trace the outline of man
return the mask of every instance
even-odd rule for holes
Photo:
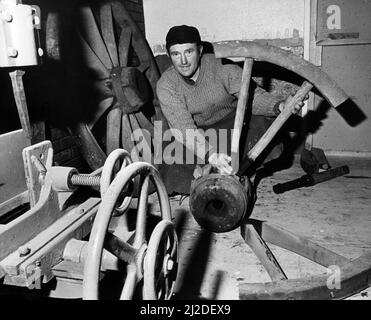
[[[191,26],[182,25],[170,28],[166,38],[166,48],[172,64],[162,75],[157,84],[157,93],[163,113],[171,128],[175,128],[181,131],[184,138],[187,134],[186,130],[192,129],[198,132],[196,144],[185,141],[187,148],[192,150],[199,157],[216,168],[221,174],[230,174],[232,170],[230,156],[225,152],[220,152],[216,144],[208,143],[200,129],[210,128],[221,129],[233,129],[234,119],[238,97],[241,85],[242,69],[236,64],[222,64],[222,59],[216,59],[214,54],[203,54],[203,48],[198,30]],[[263,89],[257,86],[253,93],[252,110],[252,115],[276,116],[284,108],[284,103]],[[297,113],[302,106],[302,102],[294,107],[293,113]]]

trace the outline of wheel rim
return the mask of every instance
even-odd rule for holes
[[[149,242],[144,262],[144,282],[143,295],[145,300],[166,299],[166,300],[170,299],[173,293],[175,285],[175,281],[178,265],[178,242],[176,233],[173,225],[170,221],[164,220],[157,225],[152,234]]]
[[[104,241],[110,220],[113,213],[119,196],[129,181],[141,174],[142,188],[139,201],[137,219],[137,227],[133,246],[138,252],[145,243],[145,232],[146,208],[148,197],[148,188],[149,178],[154,183],[160,200],[162,219],[167,220],[171,220],[171,214],[169,201],[165,187],[156,168],[147,163],[141,162],[137,162],[131,164],[120,171],[109,186],[96,215],[93,225],[88,246],[88,253],[84,267],[83,294],[83,299],[92,300],[98,299],[99,283],[99,275],[103,250]],[[134,290],[141,278],[141,269],[136,263],[129,263],[127,269],[129,278],[127,284],[125,283],[121,298],[132,298]]]
[[[122,161],[121,169],[120,170],[124,169],[128,165],[132,163],[130,155],[126,150],[120,149],[116,149],[109,154],[106,161],[102,171],[100,183],[100,188],[101,198],[105,198],[104,197],[113,179],[115,172],[115,167],[118,162]],[[115,209],[114,215],[122,214],[127,211],[130,205],[131,201],[133,197],[133,188],[132,186],[133,182],[131,182],[127,189],[123,191],[123,199],[121,205],[117,206]]]

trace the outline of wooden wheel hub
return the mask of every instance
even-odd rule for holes
[[[238,227],[245,216],[249,204],[252,200],[252,193],[251,184],[247,184],[246,187],[241,184],[238,177],[234,175],[208,174],[193,181],[190,194],[190,209],[196,221],[204,228],[210,231],[219,233],[230,231]]]

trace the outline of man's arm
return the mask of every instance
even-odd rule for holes
[[[252,80],[256,86],[254,92],[253,96],[252,109],[252,114],[256,115],[275,116],[279,113],[277,108],[281,100],[265,90],[261,87],[252,79]],[[238,98],[241,87],[242,72],[242,68],[235,64],[227,64],[222,66],[222,72],[224,79],[225,84],[229,93],[237,98]]]

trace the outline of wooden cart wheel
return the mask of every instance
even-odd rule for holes
[[[271,283],[247,283],[240,285],[240,299],[341,299],[361,291],[369,286],[369,277],[371,276],[370,251],[353,261],[304,238],[278,227],[265,222],[251,219],[246,219],[241,226],[241,235],[256,255],[272,279]],[[215,55],[219,58],[236,57],[244,57],[245,61],[235,123],[235,129],[241,128],[244,115],[244,108],[248,95],[247,89],[251,75],[252,60],[257,60],[269,62],[290,70],[305,79],[293,98],[275,120],[255,146],[249,151],[248,159],[250,163],[256,160],[290,116],[294,100],[300,100],[315,86],[325,99],[336,109],[341,110],[347,106],[350,99],[342,89],[324,72],[319,68],[301,58],[276,47],[245,41],[228,41],[214,44]],[[328,268],[334,265],[338,267],[341,273],[341,281],[336,288],[328,285],[328,273],[315,276],[297,279],[288,279],[266,242],[276,245],[296,253]],[[235,173],[242,170],[237,161],[239,135],[238,129],[232,138],[232,163]],[[352,125],[350,119],[344,119]]]
[[[150,118],[157,109],[156,86],[159,74],[155,60],[147,42],[136,24],[130,16],[121,1],[106,1],[102,2],[86,1],[77,9],[77,32],[86,66],[95,78],[94,83],[94,88],[100,97],[95,105],[91,107],[91,118],[89,123],[80,123],[74,131],[81,140],[83,157],[94,171],[103,165],[107,155],[114,149],[123,148],[131,153],[135,145],[131,138],[132,131],[142,128],[153,134],[153,126]],[[102,135],[104,139],[97,136],[101,130],[106,131]],[[150,146],[150,137],[146,137],[146,143]],[[138,152],[135,156],[140,159]]]
[[[152,233],[148,246],[144,263],[144,279],[143,296],[145,300],[150,300],[163,299],[167,300],[171,298],[174,290],[178,264],[178,242],[176,233],[173,224],[167,220],[163,220],[157,225]]]
[[[115,255],[124,262],[127,263],[127,268],[126,279],[121,294],[120,299],[126,300],[133,298],[134,292],[144,275],[144,262],[147,251],[146,228],[149,180],[152,181],[156,189],[160,204],[162,218],[168,229],[171,224],[171,211],[166,189],[157,170],[150,164],[142,162],[135,162],[120,170],[110,185],[105,194],[94,221],[89,240],[87,258],[84,267],[83,294],[83,299],[92,300],[98,299],[99,283],[99,276],[104,245],[105,241],[111,243],[115,244],[116,249],[111,251]],[[110,220],[114,212],[116,205],[121,193],[125,189],[129,182],[137,176],[140,176],[140,193],[138,202],[136,226],[134,240],[132,244],[123,241],[107,231]]]

